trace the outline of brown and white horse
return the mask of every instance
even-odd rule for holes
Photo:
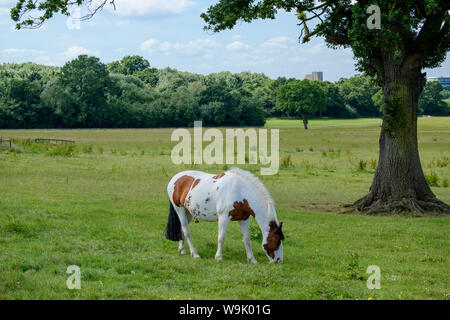
[[[249,172],[237,168],[233,168],[224,173],[217,175],[210,174],[198,171],[186,171],[176,174],[170,181],[167,188],[170,201],[170,210],[168,222],[165,233],[167,239],[174,241],[179,241],[179,251],[185,255],[184,239],[188,244],[191,256],[195,258],[200,258],[192,243],[188,224],[193,218],[195,222],[201,221],[218,221],[218,248],[215,256],[216,260],[222,260],[222,248],[224,243],[226,230],[230,221],[238,221],[242,232],[248,261],[256,263],[251,247],[249,231],[250,215],[255,218],[261,230],[263,238],[262,247],[271,262],[283,262],[283,249],[282,242],[284,238],[282,231],[282,223],[278,223],[274,203],[267,190],[261,182]]]

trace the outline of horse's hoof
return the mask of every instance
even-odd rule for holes
[[[249,258],[248,261],[249,262],[255,264],[257,264],[257,260],[253,258]]]
[[[181,250],[179,250],[179,251],[181,255],[185,255],[186,253],[187,252],[183,249]]]
[[[196,258],[197,259],[201,257],[196,253],[191,253],[191,257]]]
[[[215,256],[215,260],[220,261],[222,261],[222,256]]]

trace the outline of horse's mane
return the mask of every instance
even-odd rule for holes
[[[274,206],[274,202],[269,192],[260,180],[251,173],[249,172],[236,167],[232,167],[231,169],[227,171],[236,174],[253,185],[259,192],[267,202],[268,207],[269,206]]]

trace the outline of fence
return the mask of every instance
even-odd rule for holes
[[[0,147],[6,146],[6,148],[7,146],[10,150],[12,146],[12,143],[10,139],[8,139],[0,138]]]
[[[56,144],[68,143],[75,144],[75,141],[71,140],[59,139],[55,139],[41,138],[37,138],[36,137],[35,142],[44,142]]]
[[[42,138],[38,138],[34,139],[28,139],[32,141],[33,140],[37,143],[48,143],[57,145],[66,143],[75,144],[75,141],[73,140],[60,139]],[[3,138],[0,137],[0,147],[5,147],[11,149],[12,147],[12,140]]]

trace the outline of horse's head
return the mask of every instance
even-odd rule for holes
[[[283,248],[282,241],[284,240],[284,236],[282,230],[282,221],[279,225],[273,220],[269,222],[269,231],[267,235],[263,241],[263,248],[271,263],[272,262],[283,262]]]

